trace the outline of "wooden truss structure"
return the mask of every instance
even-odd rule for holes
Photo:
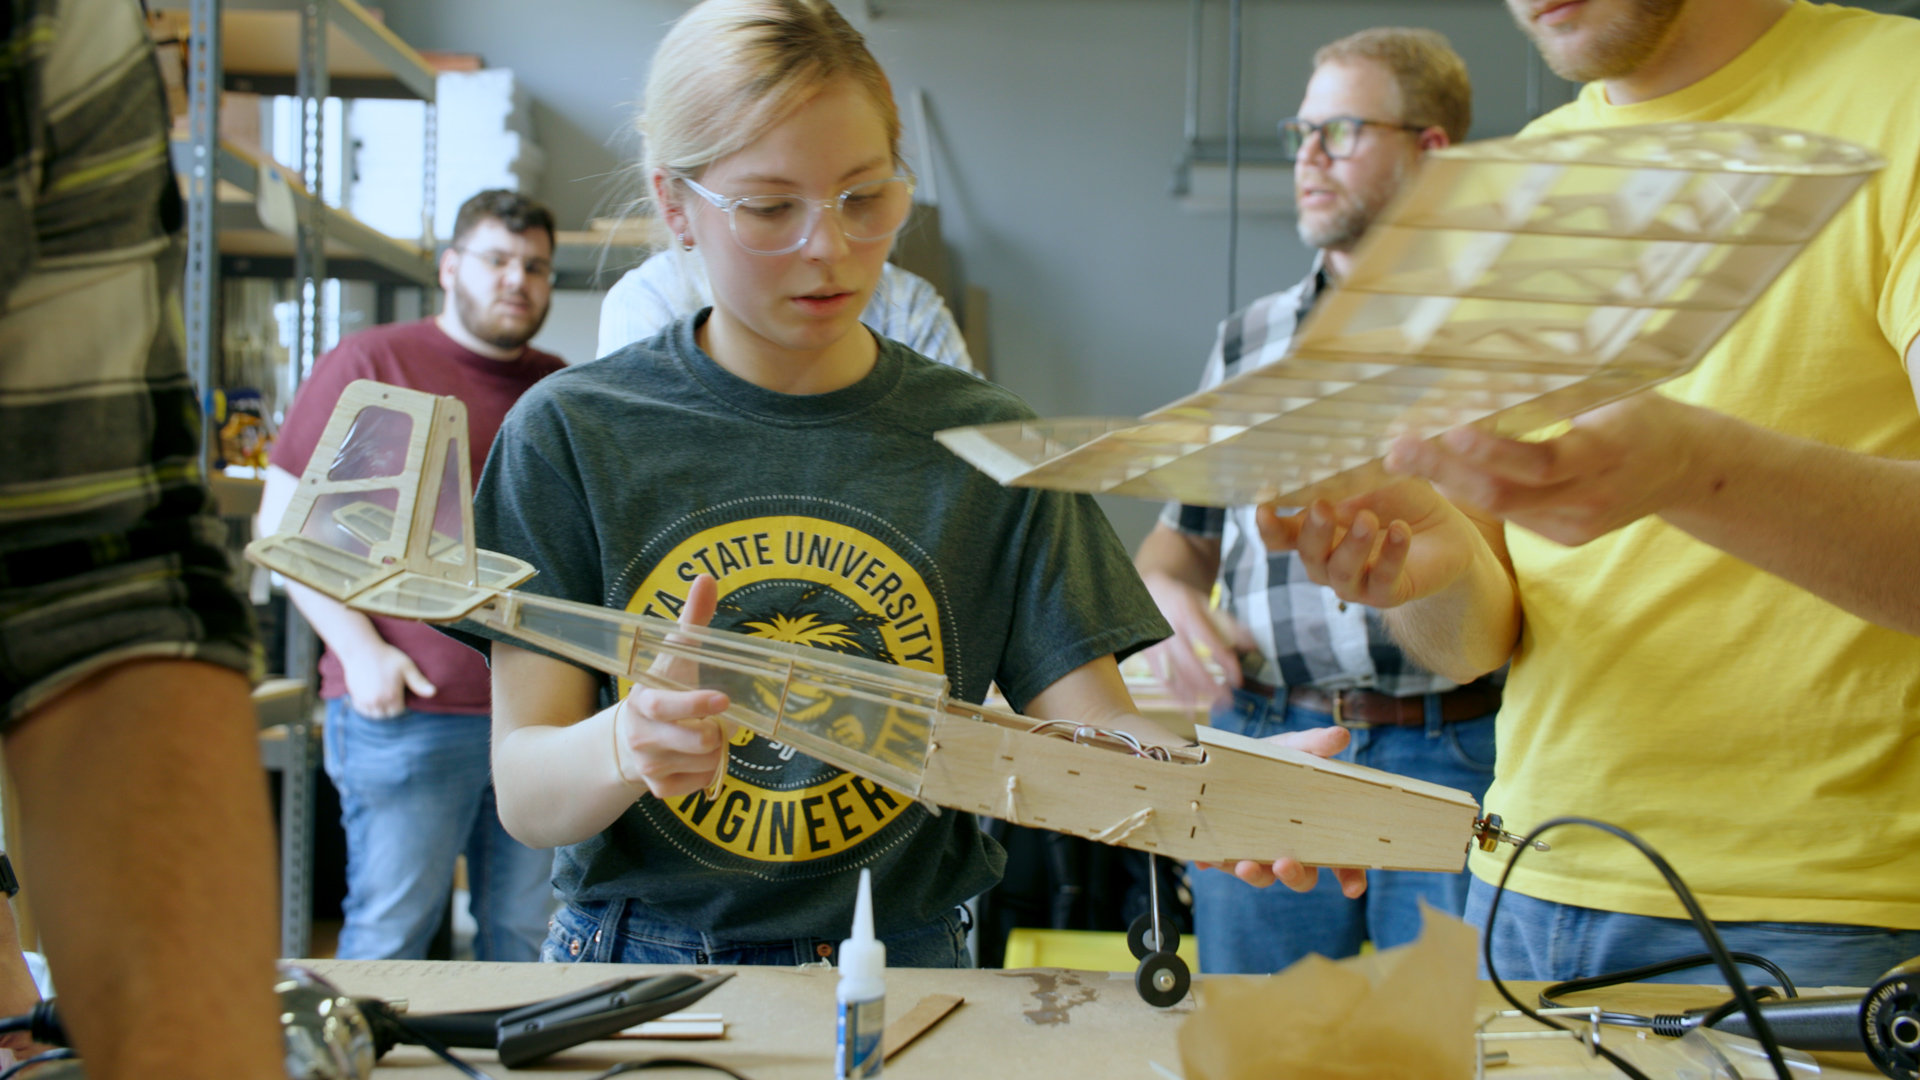
[[[536,571],[528,563],[474,546],[465,410],[458,401],[362,380],[347,387],[277,532],[248,546],[248,558],[363,612],[433,622],[471,619],[535,648],[652,688],[722,690],[732,701],[725,717],[747,729],[921,801],[1182,859],[1294,858],[1319,865],[1442,871],[1459,871],[1471,839],[1490,845],[1503,836],[1466,793],[1201,727],[1198,747],[1147,747],[1121,733],[1032,719],[950,699],[944,676],[728,631],[686,627],[649,616],[513,591]]]
[[[1688,372],[1883,162],[1865,148],[1820,135],[1754,125],[1671,123],[1494,140],[1441,150],[1369,232],[1350,274],[1286,344],[1251,359],[1244,373],[1140,417],[1047,419],[954,429],[937,436],[955,452],[1003,484],[1129,495],[1215,506],[1270,502],[1295,505],[1368,491],[1386,480],[1379,461],[1397,435],[1428,437],[1466,423],[1514,438]]]

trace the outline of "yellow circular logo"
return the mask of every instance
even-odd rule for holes
[[[944,674],[940,610],[920,571],[893,548],[854,526],[809,516],[783,515],[744,519],[704,529],[685,538],[657,561],[632,594],[626,609],[668,619],[678,618],[692,582],[703,572],[717,579],[720,599],[711,625],[721,629]],[[913,804],[905,795],[799,754],[793,748],[741,730],[729,750],[729,774],[717,800],[698,793],[665,803],[680,821],[710,843],[741,857],[764,862],[796,862],[832,856],[872,837]],[[819,720],[836,702],[790,695],[785,701],[786,714],[802,720]],[[859,723],[851,716],[827,723]]]

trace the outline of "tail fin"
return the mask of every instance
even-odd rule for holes
[[[349,606],[395,617],[436,620],[460,618],[499,589],[509,588],[532,576],[534,568],[519,560],[477,549],[473,539],[470,455],[465,406],[458,400],[360,379],[344,389],[276,534],[256,541],[246,549],[250,559]]]

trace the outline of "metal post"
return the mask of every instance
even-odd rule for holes
[[[1542,57],[1533,43],[1529,39],[1524,46],[1527,50],[1526,69],[1526,109],[1529,121],[1536,119],[1543,114],[1543,86]]]
[[[929,124],[926,91],[916,87],[911,96],[917,137],[918,163],[921,169],[920,201],[929,206],[939,206],[937,172],[933,156],[933,142]]]
[[[326,47],[328,0],[308,0],[302,5],[299,65],[296,84],[297,102],[301,114],[300,171],[306,191],[297,231],[295,262],[296,287],[300,302],[300,324],[292,381],[295,388],[309,375],[318,356],[324,325],[322,285],[325,279],[325,206],[322,198],[323,112],[328,90]]]
[[[203,475],[210,472],[215,434],[212,421],[215,369],[214,356],[220,340],[217,318],[220,287],[216,203],[218,139],[218,112],[221,90],[220,0],[191,0],[188,70],[189,143],[191,158],[188,175],[186,230],[187,249],[183,289],[183,300],[188,366],[202,409],[200,464]]]
[[[1185,125],[1185,141],[1190,153],[1198,146],[1200,135],[1200,105],[1203,17],[1205,0],[1190,0],[1186,90]]]
[[[1227,114],[1228,226],[1227,268],[1227,313],[1230,317],[1237,309],[1237,266],[1240,117],[1242,53],[1242,0],[1229,0],[1229,64]]]
[[[309,375],[319,354],[324,325],[325,237],[326,213],[322,190],[323,116],[328,87],[326,44],[328,0],[308,0],[302,5],[296,95],[301,117],[299,168],[306,191],[296,233],[295,274],[300,306],[300,320],[291,381],[295,388]],[[283,956],[302,957],[310,952],[315,764],[312,706],[318,641],[312,629],[289,600],[287,634],[288,676],[308,679],[309,690],[298,717],[287,725],[287,751],[282,791],[281,944]]]
[[[430,257],[437,247],[435,223],[437,192],[437,101],[426,101],[424,105],[423,203],[422,208],[420,246]]]
[[[281,793],[281,956],[291,958],[310,956],[315,801],[316,735],[313,719],[318,641],[316,634],[289,598],[286,604],[286,672],[289,677],[306,679],[308,684],[295,718],[286,723],[286,741]]]

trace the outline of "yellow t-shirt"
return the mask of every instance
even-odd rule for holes
[[[1878,628],[1651,517],[1579,548],[1566,549],[1514,526],[1508,529],[1525,621],[1498,727],[1498,774],[1485,803],[1518,830],[1562,814],[1592,816],[1636,831],[1663,852],[1716,920],[1811,921],[1920,929],[1920,638]],[[1597,83],[1526,133],[1676,121],[1748,122],[1827,133],[1874,149],[1889,161],[1691,373],[1660,388],[1671,397],[1785,433],[1892,459],[1920,459],[1920,414],[1902,359],[1920,327],[1920,21],[1801,1],[1740,57],[1699,83],[1654,100],[1615,108]],[[1509,885],[1540,899],[1646,915],[1683,914],[1654,870],[1628,846],[1590,830],[1557,830],[1552,852],[1527,855]],[[1508,856],[1474,853],[1472,870],[1495,882]]]

